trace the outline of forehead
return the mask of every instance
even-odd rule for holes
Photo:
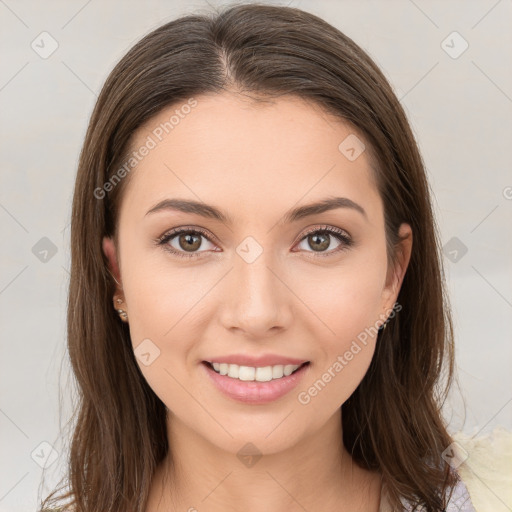
[[[123,202],[134,208],[145,206],[147,210],[157,201],[171,197],[190,198],[224,206],[223,210],[245,211],[249,215],[262,214],[262,208],[288,209],[293,206],[329,196],[344,196],[364,205],[370,217],[379,214],[380,198],[375,186],[368,151],[364,151],[355,159],[346,158],[344,141],[363,141],[361,134],[356,132],[352,126],[327,113],[317,105],[299,98],[290,96],[258,102],[238,94],[225,93],[192,98],[193,102],[185,100],[164,109],[148,121],[135,134],[129,151],[139,151],[145,145],[151,148],[133,169]]]

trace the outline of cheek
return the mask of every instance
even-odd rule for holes
[[[353,267],[342,269],[334,274],[328,279],[324,278],[315,282],[311,282],[298,293],[311,310],[304,313],[315,343],[316,364],[309,380],[305,382],[298,394],[297,399],[300,404],[307,405],[311,412],[322,414],[326,410],[335,411],[350,397],[365,375],[373,357],[377,335],[375,321],[379,314],[381,291],[379,284],[382,278],[377,267],[368,264],[357,269]]]
[[[158,261],[146,256],[146,261],[142,258],[134,258],[131,265],[126,261],[126,273],[127,277],[125,289],[128,302],[130,334],[137,362],[142,373],[148,384],[169,409],[176,411],[189,410],[191,405],[190,396],[183,390],[189,388],[189,382],[195,378],[200,358],[204,355],[204,348],[201,344],[219,302],[219,290],[214,287],[225,272],[211,266],[179,266],[162,258]],[[146,366],[144,359],[138,355],[145,352],[144,343],[158,355],[150,365]]]
[[[195,326],[191,320],[197,309],[201,309],[201,299],[207,295],[216,277],[215,271],[207,266],[188,264],[186,259],[182,262],[165,253],[164,249],[159,247],[142,247],[133,234],[126,233],[126,238],[123,242],[126,249],[123,255],[122,273],[131,326],[135,330],[134,342],[141,337],[170,338],[176,330],[182,329],[184,324],[189,328]]]
[[[329,350],[341,350],[362,332],[374,325],[376,320],[379,316],[382,300],[382,288],[381,283],[384,278],[382,271],[377,265],[368,263],[342,267],[338,270],[315,276],[314,280],[308,278],[308,286],[302,285],[298,294],[309,308],[317,316],[317,333],[325,339],[331,341],[326,344]]]
[[[189,393],[184,392],[192,375],[197,350],[196,343],[204,334],[206,322],[204,314],[208,292],[214,283],[211,274],[200,279],[193,269],[173,269],[168,265],[164,268],[152,265],[146,267],[141,262],[132,268],[125,290],[128,300],[130,334],[138,366],[148,384],[170,410],[176,411],[189,410],[191,406]],[[146,353],[150,354],[150,364],[145,364],[148,359]]]

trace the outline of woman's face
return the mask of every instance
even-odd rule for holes
[[[131,149],[143,155],[134,168],[120,208],[118,251],[110,239],[103,239],[105,252],[120,283],[137,363],[150,386],[169,409],[173,419],[215,445],[235,453],[249,441],[263,454],[287,449],[323,428],[357,387],[369,366],[375,348],[376,328],[391,314],[409,259],[412,237],[404,243],[400,265],[388,271],[382,202],[372,180],[368,153],[352,128],[297,98],[288,97],[260,105],[226,92],[220,95],[202,96],[164,110],[138,130]],[[306,208],[336,198],[347,198],[330,208]],[[220,363],[221,374],[228,370],[232,376],[217,374],[205,361]],[[176,228],[186,228],[188,232],[164,238]],[[408,225],[403,224],[401,234],[411,233]],[[307,361],[291,376],[284,375]]]

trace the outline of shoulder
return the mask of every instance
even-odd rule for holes
[[[446,510],[446,512],[476,512],[471,500],[468,490],[466,486],[462,480],[459,480],[453,488]]]
[[[459,479],[455,485],[447,491],[447,495],[449,498],[446,509],[442,512],[477,512],[471,500],[470,495],[466,486],[459,476]],[[408,512],[413,510],[413,506],[411,502],[402,499],[402,503],[405,510]],[[425,507],[421,507],[415,510],[423,512],[425,511]]]

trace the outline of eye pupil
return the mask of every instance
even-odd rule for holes
[[[179,243],[181,248],[187,251],[191,252],[199,248],[201,244],[201,236],[192,234],[183,234],[179,236]]]
[[[316,248],[322,250],[326,249],[328,248],[330,243],[330,239],[329,235],[324,233],[320,234],[319,233],[315,233],[315,234],[309,236],[309,242],[313,241],[313,244],[318,244]],[[310,247],[315,248],[310,242],[310,246]]]

